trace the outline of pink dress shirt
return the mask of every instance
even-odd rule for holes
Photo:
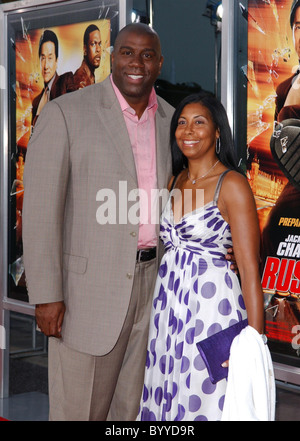
[[[153,88],[150,95],[148,105],[141,118],[139,120],[136,113],[129,105],[113,82],[112,76],[110,76],[112,84],[122,110],[130,139],[134,156],[138,182],[138,187],[146,197],[140,198],[140,220],[139,227],[138,248],[141,249],[153,247],[157,245],[156,224],[150,219],[157,219],[153,212],[151,218],[151,203],[153,196],[150,191],[157,188],[156,155],[155,114],[158,106],[156,94]]]

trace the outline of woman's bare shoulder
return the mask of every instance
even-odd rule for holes
[[[230,170],[225,176],[222,185],[220,193],[220,206],[224,211],[224,213],[228,213],[230,209],[237,211],[238,210],[244,210],[248,207],[249,208],[250,206],[254,207],[255,205],[254,197],[246,176],[234,170]]]
[[[251,189],[247,179],[246,176],[234,170],[230,170],[225,176],[222,185],[223,189],[227,192],[236,192],[239,194],[242,192],[251,192]]]

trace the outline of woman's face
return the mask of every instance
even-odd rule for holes
[[[215,125],[210,112],[206,107],[199,103],[192,103],[185,106],[178,120],[177,128],[175,134],[177,144],[183,154],[189,159],[196,159],[201,157],[208,152],[215,151],[216,138],[219,138],[219,132]]]

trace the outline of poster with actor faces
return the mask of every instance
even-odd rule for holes
[[[247,167],[248,179],[256,200],[262,239],[262,283],[265,296],[266,318],[266,331],[271,349],[275,352],[291,356],[297,360],[300,355],[300,190],[300,162],[299,158],[300,144],[300,82],[299,69],[300,47],[300,1],[286,0],[249,0],[247,13],[248,27],[248,64],[245,68],[248,82],[247,113]]]
[[[47,101],[52,100],[66,93],[72,93],[79,89],[104,80],[110,73],[111,33],[111,19],[101,19],[73,24],[27,30],[24,26],[21,31],[16,33],[14,40],[10,42],[14,50],[15,80],[14,86],[15,100],[16,149],[12,156],[10,202],[12,231],[10,237],[10,257],[9,268],[11,296],[20,300],[27,300],[22,253],[22,215],[23,193],[23,172],[26,161],[26,152],[28,143],[39,115]]]

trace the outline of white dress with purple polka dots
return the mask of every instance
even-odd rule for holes
[[[216,421],[221,419],[227,380],[222,380],[212,385],[202,358],[196,346],[197,342],[245,318],[246,312],[237,275],[230,268],[230,264],[225,259],[228,247],[232,246],[230,227],[223,218],[217,206],[217,201],[224,173],[219,180],[213,201],[203,207],[183,216],[179,223],[175,225],[170,198],[162,215],[160,237],[165,245],[166,251],[161,262],[155,288],[150,324],[144,384],[139,413],[137,420],[148,421]]]

